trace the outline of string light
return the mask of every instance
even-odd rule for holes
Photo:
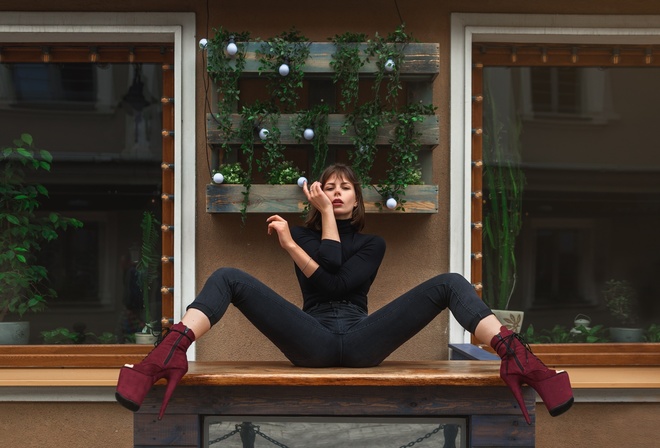
[[[578,59],[578,51],[576,47],[573,47],[571,54],[571,59],[572,63],[577,63]]]
[[[516,47],[512,47],[511,52],[511,61],[514,63],[518,62],[517,61],[517,49]]]
[[[42,61],[45,63],[49,63],[51,58],[50,57],[50,48],[48,47],[43,47],[42,50]]]
[[[615,48],[613,49],[612,58],[612,63],[614,64],[618,64],[620,59],[620,52],[619,48]]]
[[[650,48],[646,49],[645,58],[645,62],[647,65],[651,63],[653,59],[653,55],[652,50],[653,49]]]
[[[543,63],[547,63],[548,58],[547,49],[548,48],[543,47],[541,50],[541,58]]]
[[[238,52],[238,48],[236,44],[235,45],[235,40],[234,36],[229,36],[229,41],[226,47],[226,51],[228,55],[233,56]]]

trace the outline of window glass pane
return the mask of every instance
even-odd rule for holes
[[[634,326],[644,328],[660,323],[660,287],[655,279],[660,263],[660,233],[656,230],[660,224],[660,156],[656,135],[660,91],[654,87],[660,79],[660,68],[572,68],[568,70],[550,67],[518,68],[484,68],[484,208],[484,298],[489,301],[503,297],[502,304],[511,296],[508,308],[525,310],[523,329],[532,324],[536,335],[560,325],[569,333],[578,314],[590,317],[589,329],[602,325],[598,340],[610,339],[609,328]],[[633,308],[627,316],[612,314],[606,300],[610,296],[626,297]],[[489,235],[487,225],[493,228]]]
[[[465,435],[466,425],[465,419],[453,418],[409,418],[405,419],[387,418],[369,418],[353,417],[348,419],[339,417],[319,417],[315,418],[295,417],[259,417],[259,421],[254,421],[252,417],[227,416],[223,417],[210,416],[204,418],[205,430],[203,446],[210,448],[239,448],[247,446],[254,447],[314,447],[335,448],[353,446],[365,448],[400,447],[418,445],[432,447],[466,447]]]
[[[55,211],[83,222],[83,228],[60,231],[57,239],[42,246],[37,262],[48,270],[49,283],[58,296],[49,300],[47,310],[36,313],[26,313],[22,318],[31,322],[30,343],[77,342],[125,342],[145,324],[144,298],[148,297],[151,319],[160,321],[160,241],[154,246],[157,257],[155,277],[145,297],[136,268],[142,252],[142,221],[147,211],[155,218],[155,234],[160,238],[162,135],[162,114],[161,109],[162,73],[161,64],[56,64],[23,63],[0,65],[0,143],[4,149],[23,133],[32,135],[35,148],[48,150],[53,156],[51,171],[31,174],[29,181],[43,184],[48,190],[48,198],[42,199],[39,213],[43,215]],[[55,338],[45,341],[41,332],[64,328]]]

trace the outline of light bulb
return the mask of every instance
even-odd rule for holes
[[[280,65],[279,70],[279,74],[282,76],[286,76],[289,74],[290,70],[288,64],[284,63]]]
[[[222,173],[215,173],[213,176],[213,182],[217,184],[222,184],[224,181],[224,177]]]
[[[268,129],[264,128],[262,128],[259,132],[259,136],[261,140],[264,140],[268,137],[269,133]]]
[[[386,201],[386,204],[387,208],[392,210],[396,208],[397,204],[397,200],[391,197]]]
[[[238,52],[238,48],[236,44],[231,39],[226,47],[226,51],[228,55],[233,56]]]
[[[303,188],[305,182],[307,182],[307,181],[306,177],[299,177],[297,181],[297,185],[301,188]]]
[[[315,134],[314,135],[314,130],[310,128],[306,128],[308,129],[305,129],[303,135],[305,139],[309,141],[313,139]]]
[[[358,151],[362,154],[364,154],[368,149],[368,147],[366,146],[360,146],[359,150]]]
[[[201,38],[199,42],[199,48],[203,50],[206,49],[206,48],[208,44],[208,40],[205,38]]]
[[[395,63],[392,59],[388,59],[385,63],[384,66],[385,70],[389,72],[392,72],[395,68]]]

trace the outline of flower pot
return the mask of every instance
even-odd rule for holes
[[[146,333],[138,332],[140,333],[135,333],[135,336],[136,344],[149,345],[153,345],[157,342],[157,337],[150,333]]]
[[[516,333],[520,333],[521,332],[524,315],[524,311],[500,310],[492,309],[493,312],[503,326]]]
[[[27,322],[0,322],[0,345],[25,345],[29,343],[30,323],[26,321]]]
[[[643,330],[644,329],[640,328],[613,327],[609,329],[612,342],[624,342],[628,343],[635,342],[639,342],[643,341]]]

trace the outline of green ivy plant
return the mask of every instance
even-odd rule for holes
[[[385,201],[390,197],[398,200],[396,209],[405,211],[404,205],[406,201],[403,197],[407,186],[421,183],[421,168],[419,164],[419,153],[421,146],[419,139],[421,133],[417,130],[416,125],[423,122],[426,116],[434,114],[436,109],[433,105],[415,104],[408,104],[403,111],[390,113],[390,122],[395,123],[394,134],[390,141],[391,148],[387,155],[389,167],[386,173],[386,178],[380,182],[376,189]],[[378,203],[377,207],[382,207],[382,203]]]
[[[42,198],[48,197],[48,190],[41,184],[29,183],[29,176],[40,171],[51,171],[52,155],[47,150],[38,150],[33,147],[33,137],[29,134],[23,134],[10,145],[0,150],[0,322],[10,313],[14,313],[21,317],[28,311],[36,312],[45,309],[48,299],[57,297],[56,291],[48,287],[48,272],[45,267],[37,264],[37,256],[44,244],[57,238],[59,230],[83,227],[81,221],[52,212],[43,215],[38,213]]]
[[[236,110],[236,106],[240,98],[239,80],[245,66],[246,47],[251,35],[247,32],[236,33],[228,31],[221,28],[214,29],[215,35],[207,44],[207,71],[217,87],[218,97],[218,112],[213,115],[222,137],[222,148],[229,151],[230,147],[227,142],[231,141],[235,133],[231,121],[231,113]],[[238,50],[235,55],[230,56],[225,49],[230,39],[234,41]]]
[[[377,32],[373,39],[368,40],[366,52],[369,58],[375,58],[375,61],[377,69],[373,86],[373,90],[376,97],[380,96],[380,89],[383,82],[387,76],[386,99],[391,106],[395,105],[399,93],[402,89],[402,82],[400,76],[400,68],[404,60],[404,51],[409,42],[416,42],[412,35],[405,33],[405,24],[403,23],[385,37],[380,36]],[[385,70],[389,60],[394,63],[391,71]]]
[[[637,292],[631,284],[625,280],[621,280],[611,279],[606,282],[602,290],[606,305],[612,316],[618,320],[622,326],[637,326],[639,322],[639,306]]]
[[[357,102],[359,89],[359,72],[366,62],[366,57],[361,56],[360,44],[366,41],[367,37],[366,34],[346,32],[340,35],[336,35],[330,40],[335,44],[336,48],[329,66],[334,70],[333,79],[333,83],[340,85],[340,105],[342,110],[346,111],[354,108]]]
[[[224,178],[223,183],[228,184],[243,184],[246,178],[246,174],[241,165],[239,161],[234,163],[221,164],[218,169],[213,169],[213,174],[217,173],[221,173]]]
[[[304,171],[299,170],[291,161],[285,160],[273,166],[269,171],[267,179],[267,183],[271,185],[277,185],[296,184],[299,178],[304,175]]]
[[[309,48],[310,44],[307,38],[294,28],[287,32],[282,33],[262,43],[256,52],[259,63],[258,73],[265,76],[269,81],[268,86],[272,100],[280,102],[283,112],[292,112],[296,108],[299,98],[299,91],[303,86],[304,73],[303,67],[310,53]],[[285,77],[278,72],[282,64],[288,64],[289,72]]]
[[[371,177],[370,172],[374,162],[378,149],[376,145],[378,134],[386,119],[385,115],[380,105],[380,103],[377,99],[365,103],[355,109],[348,114],[340,132],[345,135],[351,127],[355,135],[351,138],[356,150],[349,152],[349,157],[352,167],[363,186],[367,186],[371,184]]]
[[[304,131],[309,128],[313,130],[314,136],[310,142],[314,148],[311,175],[313,179],[319,178],[326,165],[328,150],[328,145],[329,123],[328,124],[329,109],[328,105],[324,103],[320,103],[306,111],[301,111],[292,118],[291,128],[291,132],[298,142],[304,141]]]

